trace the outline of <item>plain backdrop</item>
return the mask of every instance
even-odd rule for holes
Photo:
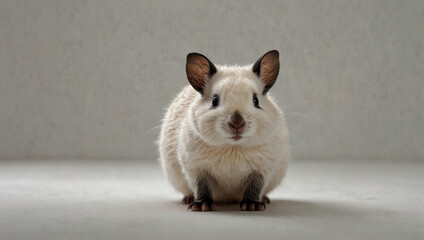
[[[424,1],[363,0],[359,1],[336,0],[330,1],[181,1],[67,1],[63,0],[15,1],[0,0],[0,159],[37,158],[127,158],[156,159],[158,154],[156,142],[160,129],[160,123],[166,107],[183,86],[188,83],[185,74],[185,59],[188,52],[201,52],[216,64],[251,64],[268,50],[275,49],[280,50],[281,64],[280,76],[271,92],[285,112],[292,137],[294,158],[394,159],[424,160]]]

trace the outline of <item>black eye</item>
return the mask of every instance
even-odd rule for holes
[[[259,103],[259,101],[256,94],[254,94],[253,97],[253,101],[254,105],[256,108],[260,108]]]
[[[212,100],[212,108],[216,108],[219,104],[219,96],[218,95],[214,95],[213,99]]]

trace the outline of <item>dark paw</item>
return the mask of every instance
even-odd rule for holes
[[[187,210],[196,211],[200,211],[205,212],[210,211],[214,211],[216,210],[216,206],[214,202],[212,201],[192,201],[194,202],[190,203]]]
[[[194,201],[194,199],[193,195],[187,195],[189,196],[184,196],[182,200],[182,203],[185,204],[189,204]]]
[[[262,202],[265,204],[270,204],[270,200],[265,194],[262,198]]]
[[[242,200],[240,203],[240,207],[241,211],[263,211],[267,208],[266,207],[265,203],[257,201],[247,200]]]

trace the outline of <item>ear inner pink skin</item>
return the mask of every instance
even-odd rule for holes
[[[204,56],[200,54],[196,53],[191,53],[187,55],[186,71],[187,77],[190,83],[195,90],[203,94],[203,88],[206,84],[206,81],[216,72],[216,68],[211,61]]]
[[[261,79],[265,84],[264,91],[263,89],[263,94],[266,94],[268,91],[274,84],[278,76],[279,72],[280,65],[279,60],[279,53],[277,50],[273,50],[268,52],[263,56],[253,65],[252,69]]]

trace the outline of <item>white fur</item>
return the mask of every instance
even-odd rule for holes
[[[219,202],[232,201],[240,201],[243,195],[243,183],[248,175],[254,171],[259,171],[264,177],[264,186],[262,195],[266,194],[278,186],[285,174],[290,156],[289,147],[289,137],[283,114],[268,94],[262,95],[264,84],[252,71],[250,66],[231,66],[217,66],[217,73],[212,76],[205,87],[203,96],[189,85],[184,88],[173,101],[168,109],[163,122],[159,143],[162,163],[168,180],[175,189],[187,196],[192,195],[195,191],[194,185],[197,174],[207,171],[216,181],[211,187],[214,200]],[[246,119],[246,129],[240,140],[233,140],[227,122],[236,109]],[[211,110],[211,104],[214,94],[218,94],[221,102],[217,108]],[[253,102],[253,93],[257,93],[261,109],[255,108]]]

